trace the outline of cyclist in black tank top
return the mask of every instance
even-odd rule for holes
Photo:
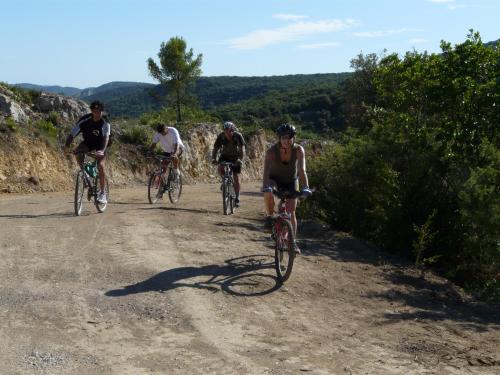
[[[275,201],[272,192],[272,187],[283,190],[299,191],[299,182],[304,195],[311,195],[308,185],[308,179],[306,171],[305,152],[303,147],[295,143],[296,130],[294,126],[289,124],[284,124],[278,127],[277,132],[279,139],[277,143],[267,150],[265,160],[263,178],[263,188],[266,211],[266,227],[270,227],[272,223],[271,217],[274,212]],[[294,232],[297,233],[297,222],[295,212],[297,203],[297,199],[287,199],[287,209],[291,214],[291,220]],[[297,246],[296,251],[300,252]]]

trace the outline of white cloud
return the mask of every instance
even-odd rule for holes
[[[371,38],[382,37],[408,32],[421,31],[423,31],[419,29],[403,28],[402,29],[392,30],[382,30],[370,32],[357,32],[353,33],[354,36],[361,37]]]
[[[308,16],[302,15],[284,14],[275,14],[271,17],[273,18],[283,20],[293,21],[297,21],[303,19],[308,18]]]
[[[351,19],[342,20],[336,19],[331,20],[322,20],[314,22],[299,22],[293,23],[287,26],[273,29],[263,29],[254,31],[244,36],[231,39],[226,42],[230,48],[237,49],[255,49],[262,48],[266,46],[294,41],[310,35],[340,31],[353,26],[357,25],[358,21]]]
[[[323,43],[319,43],[305,44],[299,45],[299,48],[306,49],[314,49],[327,48],[336,47],[340,46],[340,43],[334,42],[327,42]]]
[[[421,38],[412,38],[414,39],[410,39],[410,43],[414,44],[418,44],[427,43],[428,41],[427,39]]]

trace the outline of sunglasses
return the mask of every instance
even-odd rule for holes
[[[279,138],[283,140],[291,139],[294,137],[292,136],[288,135],[284,135]]]

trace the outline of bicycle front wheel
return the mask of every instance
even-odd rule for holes
[[[232,214],[234,213],[235,203],[235,194],[233,182],[232,180],[229,180],[228,186],[229,204],[229,213]]]
[[[76,176],[75,182],[74,205],[74,211],[76,216],[80,216],[82,211],[83,201],[84,192],[85,188],[85,180],[84,173],[83,171],[79,171]]]
[[[224,179],[222,185],[222,190],[223,210],[223,214],[227,216],[230,212],[230,188],[229,183],[227,179]]]
[[[161,172],[156,171],[152,173],[149,179],[148,186],[148,199],[150,204],[153,204],[162,199],[163,195],[163,186],[164,188]]]
[[[171,172],[169,176],[169,186],[168,193],[170,202],[174,204],[178,202],[180,198],[182,191],[182,177],[180,171],[178,171],[176,176],[174,177]]]
[[[275,267],[277,274],[278,281],[282,283],[286,281],[290,277],[292,270],[295,256],[294,241],[294,236],[291,221],[277,218],[274,229],[275,233],[274,237],[275,243]]]

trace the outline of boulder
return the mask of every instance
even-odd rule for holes
[[[19,123],[23,123],[27,121],[29,117],[26,112],[21,105],[12,99],[8,96],[0,93],[0,111],[4,117],[10,117],[14,120]]]

